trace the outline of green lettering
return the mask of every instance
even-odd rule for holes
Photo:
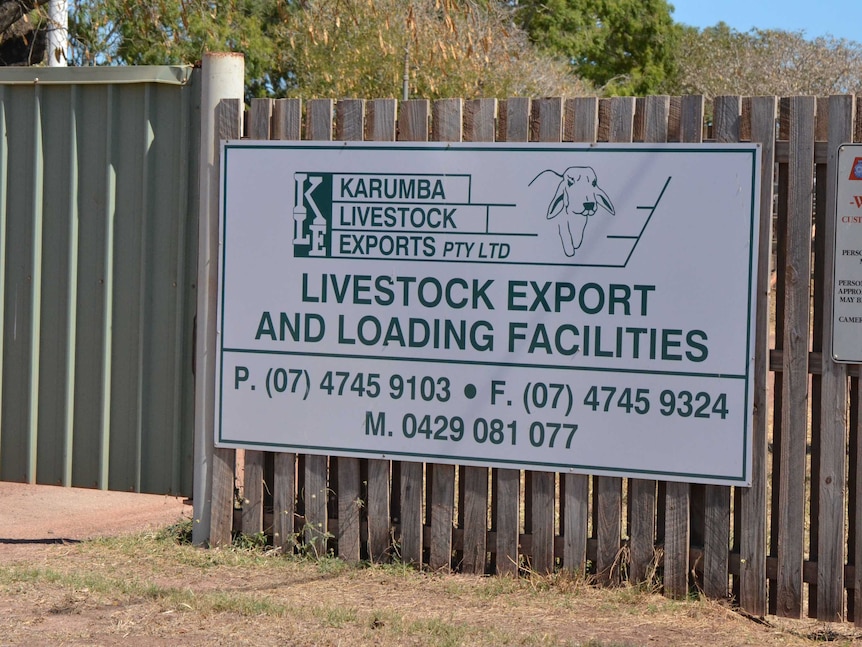
[[[392,317],[383,340],[383,345],[387,346],[390,342],[394,342],[403,347],[405,346],[405,339],[399,321],[397,317]]]
[[[527,305],[519,305],[515,304],[515,299],[526,297],[526,291],[516,291],[516,288],[526,288],[527,282],[525,281],[509,281],[507,302],[509,311],[527,311]]]
[[[686,357],[689,361],[696,362],[701,362],[706,360],[708,355],[708,349],[706,345],[699,342],[703,342],[707,341],[707,334],[701,330],[693,330],[688,332],[686,339],[688,345],[693,349],[700,352],[696,353],[689,351],[686,352]]]
[[[551,344],[544,324],[538,323],[532,338],[528,352],[532,354],[538,349],[544,350],[547,354],[551,354],[552,352]]]
[[[526,340],[526,335],[520,331],[525,330],[528,326],[528,324],[521,322],[509,322],[509,337],[508,352],[512,353],[515,352],[515,340]]]
[[[255,338],[255,340],[259,340],[263,335],[269,336],[271,340],[275,341],[277,340],[271,315],[268,311],[263,311]]]
[[[631,294],[631,290],[628,285],[612,284],[608,287],[610,288],[609,306],[609,314],[615,314],[615,305],[619,305],[622,306],[624,314],[629,317],[630,313],[630,305],[629,301]],[[621,292],[623,294],[617,294]]]
[[[674,329],[666,329],[662,331],[662,337],[661,356],[662,360],[677,361],[681,361],[683,358],[681,354],[675,353],[671,353],[669,349],[673,348],[677,348],[681,346],[681,342],[675,339],[671,339],[671,337],[681,336],[683,331]]]

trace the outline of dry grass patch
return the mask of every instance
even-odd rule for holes
[[[331,558],[316,560],[283,556],[260,548],[205,550],[177,542],[183,537],[174,531],[40,548],[29,560],[0,565],[0,619],[5,645],[58,642],[113,645],[198,644],[365,645],[371,646],[430,645],[437,646],[490,645],[624,647],[636,645],[814,645],[828,640],[831,645],[853,644],[856,634],[852,627],[804,623],[752,622],[723,605],[703,600],[671,601],[641,586],[601,590],[566,574],[519,578],[466,576],[419,572],[402,564],[352,566]]]

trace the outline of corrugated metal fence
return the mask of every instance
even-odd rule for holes
[[[650,142],[753,141],[762,143],[763,157],[755,371],[753,485],[749,489],[550,473],[246,451],[241,462],[232,450],[215,450],[211,539],[215,545],[230,540],[231,530],[272,533],[274,543],[292,549],[295,538],[351,560],[399,558],[435,569],[457,568],[467,572],[513,573],[526,567],[542,573],[560,568],[593,575],[599,582],[640,581],[656,575],[667,594],[678,597],[698,589],[715,598],[734,598],[748,612],[862,621],[862,452],[859,369],[833,363],[829,354],[832,243],[835,205],[834,167],[839,144],[861,139],[855,97],[720,97],[708,106],[701,97],[593,98],[492,101],[328,101],[252,101],[248,131],[252,138],[369,140]],[[222,138],[239,138],[242,118],[236,102],[222,102]],[[241,480],[243,512],[234,516],[234,480]],[[778,271],[770,282],[771,258]],[[711,127],[704,129],[704,116],[711,115]],[[244,462],[243,476],[234,472]]]
[[[5,69],[0,72],[0,302],[4,305],[0,321],[0,480],[165,493],[192,494],[193,374],[192,365],[198,207],[199,72],[188,67]]]

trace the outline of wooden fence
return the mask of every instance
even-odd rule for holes
[[[601,584],[655,579],[669,596],[680,597],[699,589],[712,598],[733,598],[747,613],[862,621],[862,567],[862,495],[859,367],[833,363],[829,354],[830,338],[836,159],[839,144],[862,139],[853,97],[718,97],[708,105],[701,96],[614,98],[407,101],[255,100],[244,131],[239,102],[224,102],[219,106],[221,138],[284,139],[405,141],[760,142],[763,153],[755,371],[753,481],[750,489],[540,472],[246,451],[237,472],[237,451],[217,449],[214,455],[211,544],[228,543],[232,532],[269,533],[274,544],[292,551],[297,539],[308,549],[331,551],[349,561],[399,559],[435,569],[455,569],[469,573],[515,574],[527,568],[540,573],[561,569],[587,574]]]

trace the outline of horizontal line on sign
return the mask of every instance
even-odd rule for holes
[[[374,449],[344,448],[340,447],[246,441],[228,439],[220,437],[218,442],[243,447],[279,448],[297,450],[298,454],[304,451],[320,452],[327,455],[334,452],[338,455],[351,454],[392,457],[396,456],[443,460],[459,464],[464,461],[468,461],[488,465],[505,465],[556,468],[562,470],[577,470],[604,473],[619,473],[648,475],[655,477],[667,476],[708,479],[744,483],[744,477],[697,473],[679,472],[663,470],[632,469],[624,467],[618,467],[508,459],[469,456],[420,452],[388,451],[381,447]]]
[[[330,171],[331,175],[356,177],[360,176],[365,177],[393,177],[398,178],[423,177],[431,177],[444,179],[453,178],[472,178],[472,174],[462,173],[418,173],[370,172],[338,171]],[[317,171],[307,171],[310,173]]]
[[[432,234],[438,236],[491,236],[514,237],[538,237],[538,233],[517,233],[496,232],[474,231],[446,231],[411,229],[396,229],[372,227],[362,228],[333,227],[331,231],[335,232],[382,233],[405,234]]]
[[[373,205],[394,206],[419,206],[442,207],[452,206],[475,207],[502,207],[513,208],[519,206],[517,203],[494,203],[472,202],[437,201],[427,200],[418,202],[393,199],[384,201],[380,200],[332,200],[332,205],[345,205],[368,206]]]
[[[746,380],[746,374],[732,374],[710,373],[683,371],[669,371],[600,367],[566,366],[547,364],[532,364],[512,362],[489,362],[474,360],[465,360],[379,356],[352,354],[319,353],[300,351],[283,351],[224,347],[220,350],[225,353],[275,355],[369,360],[428,363],[523,368],[609,373],[690,377],[699,377],[717,379]]]
[[[224,143],[224,148],[230,150],[268,149],[305,150],[309,149],[342,151],[349,148],[365,153],[376,152],[404,151],[518,153],[553,153],[563,155],[575,153],[587,153],[591,155],[629,153],[639,154],[658,153],[671,155],[710,154],[734,154],[753,155],[755,151],[754,144],[747,142],[721,142],[722,146],[717,149],[715,140],[707,140],[701,143],[688,143],[670,142],[665,144],[649,145],[638,142],[609,143],[605,142],[586,144],[567,142],[560,142],[554,147],[535,142],[513,145],[509,142],[498,142],[481,145],[471,142],[394,142],[306,140],[302,141],[272,140],[229,140]],[[412,172],[408,173],[389,173],[394,176],[469,177],[469,174],[431,173]],[[332,171],[328,170],[323,172],[339,175],[363,175],[372,173],[343,170]],[[777,144],[783,143],[787,146],[786,140],[776,140]],[[376,172],[372,175],[384,175]]]
[[[638,240],[640,236],[631,236],[613,235],[609,235],[605,238],[612,239],[627,239]]]
[[[325,257],[308,257],[310,260],[324,258],[336,260],[367,261],[375,261],[391,263],[396,258],[399,263],[417,262],[422,263],[447,264],[451,263],[486,264],[512,266],[551,267],[564,267],[619,268],[626,266],[621,264],[597,264],[564,262],[558,263],[534,261],[513,261],[506,259],[499,260],[493,259],[484,260],[474,259],[415,258],[394,257],[374,257],[372,258],[345,254],[343,255],[332,255]]]

